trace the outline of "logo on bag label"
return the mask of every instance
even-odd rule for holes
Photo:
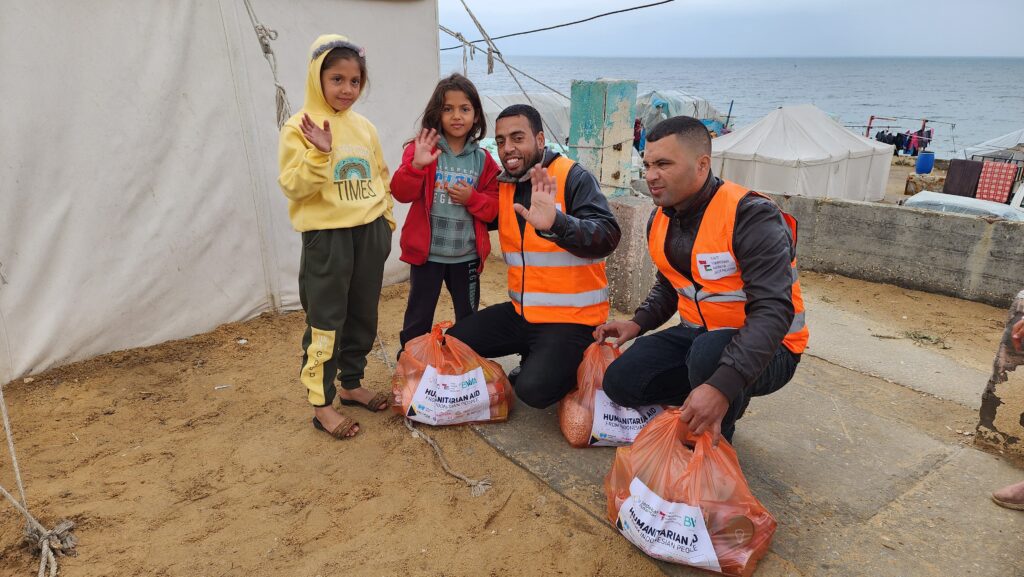
[[[696,255],[698,273],[700,277],[706,280],[717,280],[731,275],[737,272],[738,268],[736,262],[731,253],[727,252],[721,252],[719,253],[700,253]]]
[[[427,365],[413,396],[408,414],[410,419],[432,425],[449,425],[469,422],[490,420],[490,398],[481,366],[461,375],[441,375],[433,365]]]
[[[699,507],[664,500],[656,494],[637,477],[630,482],[629,493],[619,510],[616,526],[624,537],[650,556],[661,560],[705,568],[721,573],[721,568]]]
[[[601,389],[595,391],[594,414],[590,446],[620,446],[632,444],[637,435],[648,422],[663,411],[662,407],[657,405],[642,406],[637,408],[625,408],[613,402]]]

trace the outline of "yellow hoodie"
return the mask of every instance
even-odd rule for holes
[[[304,107],[281,128],[279,147],[280,185],[289,202],[289,215],[294,228],[299,232],[352,227],[368,224],[383,215],[394,231],[395,223],[392,213],[393,200],[391,195],[389,170],[384,161],[376,128],[363,116],[351,110],[337,112],[326,102],[321,85],[321,65],[329,49],[313,58],[319,47],[331,42],[347,40],[343,35],[322,35],[311,46]],[[323,126],[324,119],[329,121],[333,140],[331,153],[324,153],[308,142],[301,132],[300,125],[303,114],[308,114],[316,126]]]

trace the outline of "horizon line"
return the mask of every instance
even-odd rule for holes
[[[797,55],[747,56],[708,55],[694,56],[682,56],[666,55],[662,56],[642,55],[624,55],[618,56],[571,54],[527,54],[505,53],[504,56],[515,57],[567,58],[641,59],[739,59],[754,60],[787,59],[819,60],[832,59],[971,59],[987,59],[1024,60],[1024,55],[1016,56],[992,55],[915,55],[911,56],[903,55],[840,55],[818,56]],[[461,53],[452,51],[453,56]]]

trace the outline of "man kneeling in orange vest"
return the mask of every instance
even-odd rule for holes
[[[697,435],[710,430],[716,445],[720,435],[731,441],[737,419],[742,415],[751,397],[774,393],[791,379],[809,338],[796,266],[796,221],[767,197],[711,175],[711,139],[703,123],[690,117],[675,117],[661,122],[648,134],[645,157],[646,177],[655,206],[648,224],[648,249],[658,271],[655,284],[632,320],[608,322],[595,330],[597,340],[615,336],[618,346],[663,324],[678,310],[681,324],[641,338],[608,367],[603,382],[604,392],[616,403],[629,407],[654,404],[683,405],[681,417]]]
[[[498,227],[501,247],[508,268],[507,279],[510,302],[494,305],[462,319],[447,332],[487,358],[520,353],[522,364],[509,375],[518,398],[531,407],[542,408],[555,404],[575,386],[577,369],[585,350],[593,341],[592,332],[609,318],[608,288],[604,260],[617,246],[621,231],[594,176],[572,160],[546,149],[540,114],[529,105],[513,105],[500,112],[495,124],[497,151],[504,170],[499,177]]]

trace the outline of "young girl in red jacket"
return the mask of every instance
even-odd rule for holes
[[[490,250],[487,224],[495,219],[498,211],[498,166],[487,151],[479,147],[478,141],[485,136],[486,126],[478,91],[470,80],[459,74],[453,74],[438,83],[423,113],[421,131],[405,148],[401,165],[391,180],[391,193],[396,200],[412,204],[401,233],[401,260],[411,265],[410,292],[400,341],[403,348],[408,341],[430,331],[442,283],[446,286],[452,298],[457,320],[476,312],[479,304],[479,275]]]

